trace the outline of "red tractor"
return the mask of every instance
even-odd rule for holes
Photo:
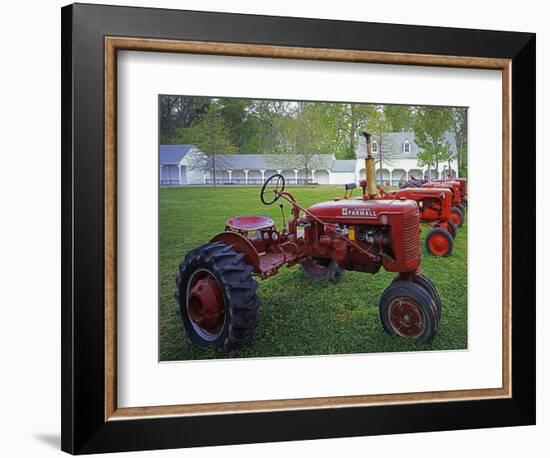
[[[462,227],[464,220],[464,208],[461,203],[461,199],[460,184],[457,182],[435,182],[431,181],[433,182],[426,183],[421,186],[421,188],[446,188],[451,190],[452,201],[451,214],[451,221],[458,227]]]
[[[437,182],[455,182],[459,183],[460,187],[460,203],[459,207],[464,213],[467,206],[467,178],[449,178],[445,179],[431,180]]]
[[[258,285],[253,276],[263,279],[276,274],[282,266],[300,265],[306,276],[317,279],[334,280],[346,269],[374,274],[382,268],[398,274],[383,293],[379,302],[379,315],[384,328],[389,334],[429,342],[436,334],[441,312],[441,301],[436,287],[420,270],[421,255],[418,205],[414,201],[394,198],[379,199],[374,176],[374,165],[369,134],[365,134],[368,151],[366,165],[368,186],[362,199],[328,201],[303,209],[285,188],[285,179],[279,174],[271,176],[262,187],[260,197],[264,204],[271,205],[282,198],[291,204],[291,217],[286,228],[277,230],[272,220],[266,217],[248,216],[235,217],[228,220],[224,231],[213,237],[210,242],[187,253],[179,268],[176,296],[184,327],[190,343],[203,348],[213,346],[223,352],[237,350],[251,341],[257,324],[259,301],[256,291]]]
[[[386,197],[402,198],[413,200],[418,204],[420,215],[420,221],[430,226],[430,229],[425,238],[425,245],[428,252],[433,255],[438,256],[448,256],[452,254],[454,243],[453,241],[457,233],[457,227],[452,220],[451,205],[452,194],[450,189],[444,188],[404,188],[402,189],[388,192],[381,189],[381,196]]]

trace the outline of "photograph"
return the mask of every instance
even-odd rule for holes
[[[542,25],[530,19],[515,25],[514,18],[531,16],[520,9],[498,15],[480,5],[450,16],[420,8],[396,8],[389,17],[374,10],[265,11],[183,10],[163,7],[74,4],[61,8],[61,48],[54,46],[61,59],[60,111],[61,135],[46,115],[46,126],[61,143],[60,198],[60,265],[53,282],[61,296],[61,311],[46,329],[62,332],[55,354],[61,369],[61,450],[73,454],[164,450],[246,444],[255,455],[264,442],[275,449],[303,441],[305,455],[315,455],[315,439],[366,440],[360,451],[410,450],[411,437],[430,438],[417,450],[446,450],[450,434],[475,434],[483,442],[491,433],[504,451],[515,451],[532,428],[509,428],[537,424],[537,383],[536,260],[538,231],[534,223],[543,167],[536,167],[537,115],[537,32]],[[30,260],[43,260],[37,251],[22,257],[20,248],[42,238],[41,226],[12,218],[25,236],[14,252],[28,279]],[[42,192],[34,193],[29,204],[15,200],[13,207],[43,222]],[[42,187],[53,177],[46,167],[60,163],[41,158],[33,182]],[[30,352],[18,360],[52,364]],[[15,123],[30,119],[19,102]],[[462,456],[472,451],[456,446],[452,452]],[[20,145],[7,156],[20,160]],[[34,75],[24,64],[19,75]]]
[[[468,107],[456,106],[403,105],[333,101],[259,99],[195,95],[159,94],[159,362],[230,358],[262,358],[404,352],[468,350]]]

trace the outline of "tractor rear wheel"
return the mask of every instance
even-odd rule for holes
[[[344,272],[333,259],[327,258],[309,257],[300,263],[301,269],[308,278],[325,280],[330,281],[337,281]]]
[[[425,245],[428,252],[433,255],[447,257],[452,253],[454,244],[453,239],[451,235],[448,231],[444,229],[439,227],[435,227],[430,230],[426,236],[425,241]]]
[[[253,268],[244,262],[244,255],[236,252],[232,246],[219,242],[204,245],[188,253],[179,267],[179,274],[176,278],[177,289],[175,295],[183,322],[183,327],[190,343],[201,348],[213,346],[219,351],[226,352],[239,349],[252,340],[258,319],[259,300],[256,294],[258,283],[251,277]]]
[[[451,210],[451,221],[454,222],[457,227],[462,227],[464,220],[464,213],[457,206],[453,206]]]
[[[458,229],[456,225],[453,221],[449,220],[448,219],[447,224],[449,228],[449,231],[454,241],[458,232]]]
[[[418,340],[422,342],[429,342],[435,336],[439,319],[434,301],[428,290],[416,282],[402,280],[398,280],[389,285],[381,296],[379,307],[380,318],[384,328],[388,334],[395,335]]]
[[[465,213],[465,208],[462,203],[457,203],[459,204],[454,205],[461,210],[464,215]]]

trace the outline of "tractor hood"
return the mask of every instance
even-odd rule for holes
[[[435,187],[431,188],[406,188],[388,193],[393,195],[397,198],[401,198],[420,199],[424,197],[437,197],[443,199],[451,200],[451,190],[448,188],[440,188]]]
[[[364,224],[370,221],[376,223],[381,215],[410,214],[418,214],[418,207],[415,201],[402,199],[375,199],[365,200],[360,198],[358,199],[348,199],[318,203],[308,208],[310,213],[324,221],[329,222],[348,224]]]

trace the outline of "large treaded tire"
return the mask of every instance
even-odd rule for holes
[[[221,352],[237,351],[252,340],[258,320],[258,310],[260,302],[256,292],[259,284],[252,278],[252,267],[245,263],[243,254],[236,252],[232,246],[219,242],[204,245],[188,253],[179,267],[179,274],[176,278],[177,289],[175,295],[183,322],[183,327],[190,343],[201,348],[206,348],[211,345]],[[187,309],[187,286],[194,272],[201,269],[209,271],[216,279],[223,295],[224,303],[224,322],[219,336],[212,340],[205,339],[195,330]]]
[[[322,258],[309,258],[300,263],[301,269],[305,275],[307,277],[311,279],[322,280],[334,282],[338,281],[344,272],[334,260]]]
[[[428,290],[419,284],[411,281],[398,280],[391,283],[381,296],[379,306],[380,319],[386,332],[391,335],[399,335],[417,340],[424,343],[431,341],[436,334],[438,325],[439,318],[437,315],[437,309],[433,299]],[[420,328],[420,334],[407,336],[405,328],[397,329],[390,318],[391,308],[400,300],[411,302],[415,304],[421,314],[422,320],[422,325]]]

